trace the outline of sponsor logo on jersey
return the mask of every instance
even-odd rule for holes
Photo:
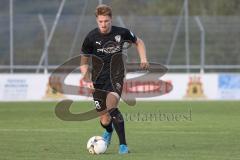
[[[102,52],[110,54],[117,53],[121,51],[121,47],[120,46],[116,46],[114,47],[108,47],[100,49],[97,49],[97,52]]]
[[[105,43],[103,47],[104,48],[98,49],[97,48],[97,52],[102,52],[107,54],[111,54],[120,52],[122,47],[120,46],[122,45],[113,41],[108,41],[110,42]]]
[[[121,41],[121,36],[119,35],[114,37],[116,38],[114,39],[118,42],[111,41],[107,41],[109,42],[104,43],[102,48],[97,49],[97,52],[102,52],[106,54],[111,54],[118,53],[124,50],[127,50],[130,46],[131,48],[131,41],[125,40]]]

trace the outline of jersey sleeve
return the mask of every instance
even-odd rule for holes
[[[129,30],[127,28],[126,33],[126,40],[128,40],[132,42],[132,43],[136,43],[137,39],[137,36]]]
[[[81,53],[79,54],[87,55],[92,54],[93,50],[93,47],[91,42],[88,36],[87,36],[84,41],[82,45]]]

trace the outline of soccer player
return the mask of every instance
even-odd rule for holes
[[[94,90],[93,97],[97,112],[100,113],[100,123],[105,130],[103,134],[103,137],[109,146],[111,140],[113,129],[114,128],[118,136],[120,145],[119,148],[119,154],[124,154],[129,153],[129,150],[126,141],[125,135],[124,120],[122,115],[118,108],[118,104],[121,96],[125,72],[124,67],[124,61],[122,57],[124,48],[123,46],[126,42],[135,44],[140,58],[140,69],[146,69],[150,66],[147,60],[145,46],[144,42],[130,31],[128,29],[115,26],[112,26],[112,11],[110,6],[104,5],[103,4],[96,7],[95,15],[98,27],[89,32],[84,41],[82,46],[81,53],[81,64],[80,69],[83,76],[83,80],[90,82],[89,87],[94,87],[95,91]],[[92,65],[92,72],[91,77],[89,71],[89,63],[91,59]]]

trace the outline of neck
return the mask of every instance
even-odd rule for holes
[[[101,32],[99,28],[99,32],[102,34],[107,34],[111,32],[112,26],[105,32]]]

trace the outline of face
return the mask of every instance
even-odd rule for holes
[[[111,29],[112,23],[112,18],[109,16],[99,15],[99,17],[98,15],[96,19],[98,26],[98,27],[100,31],[100,32],[104,34],[105,33],[109,33]]]

